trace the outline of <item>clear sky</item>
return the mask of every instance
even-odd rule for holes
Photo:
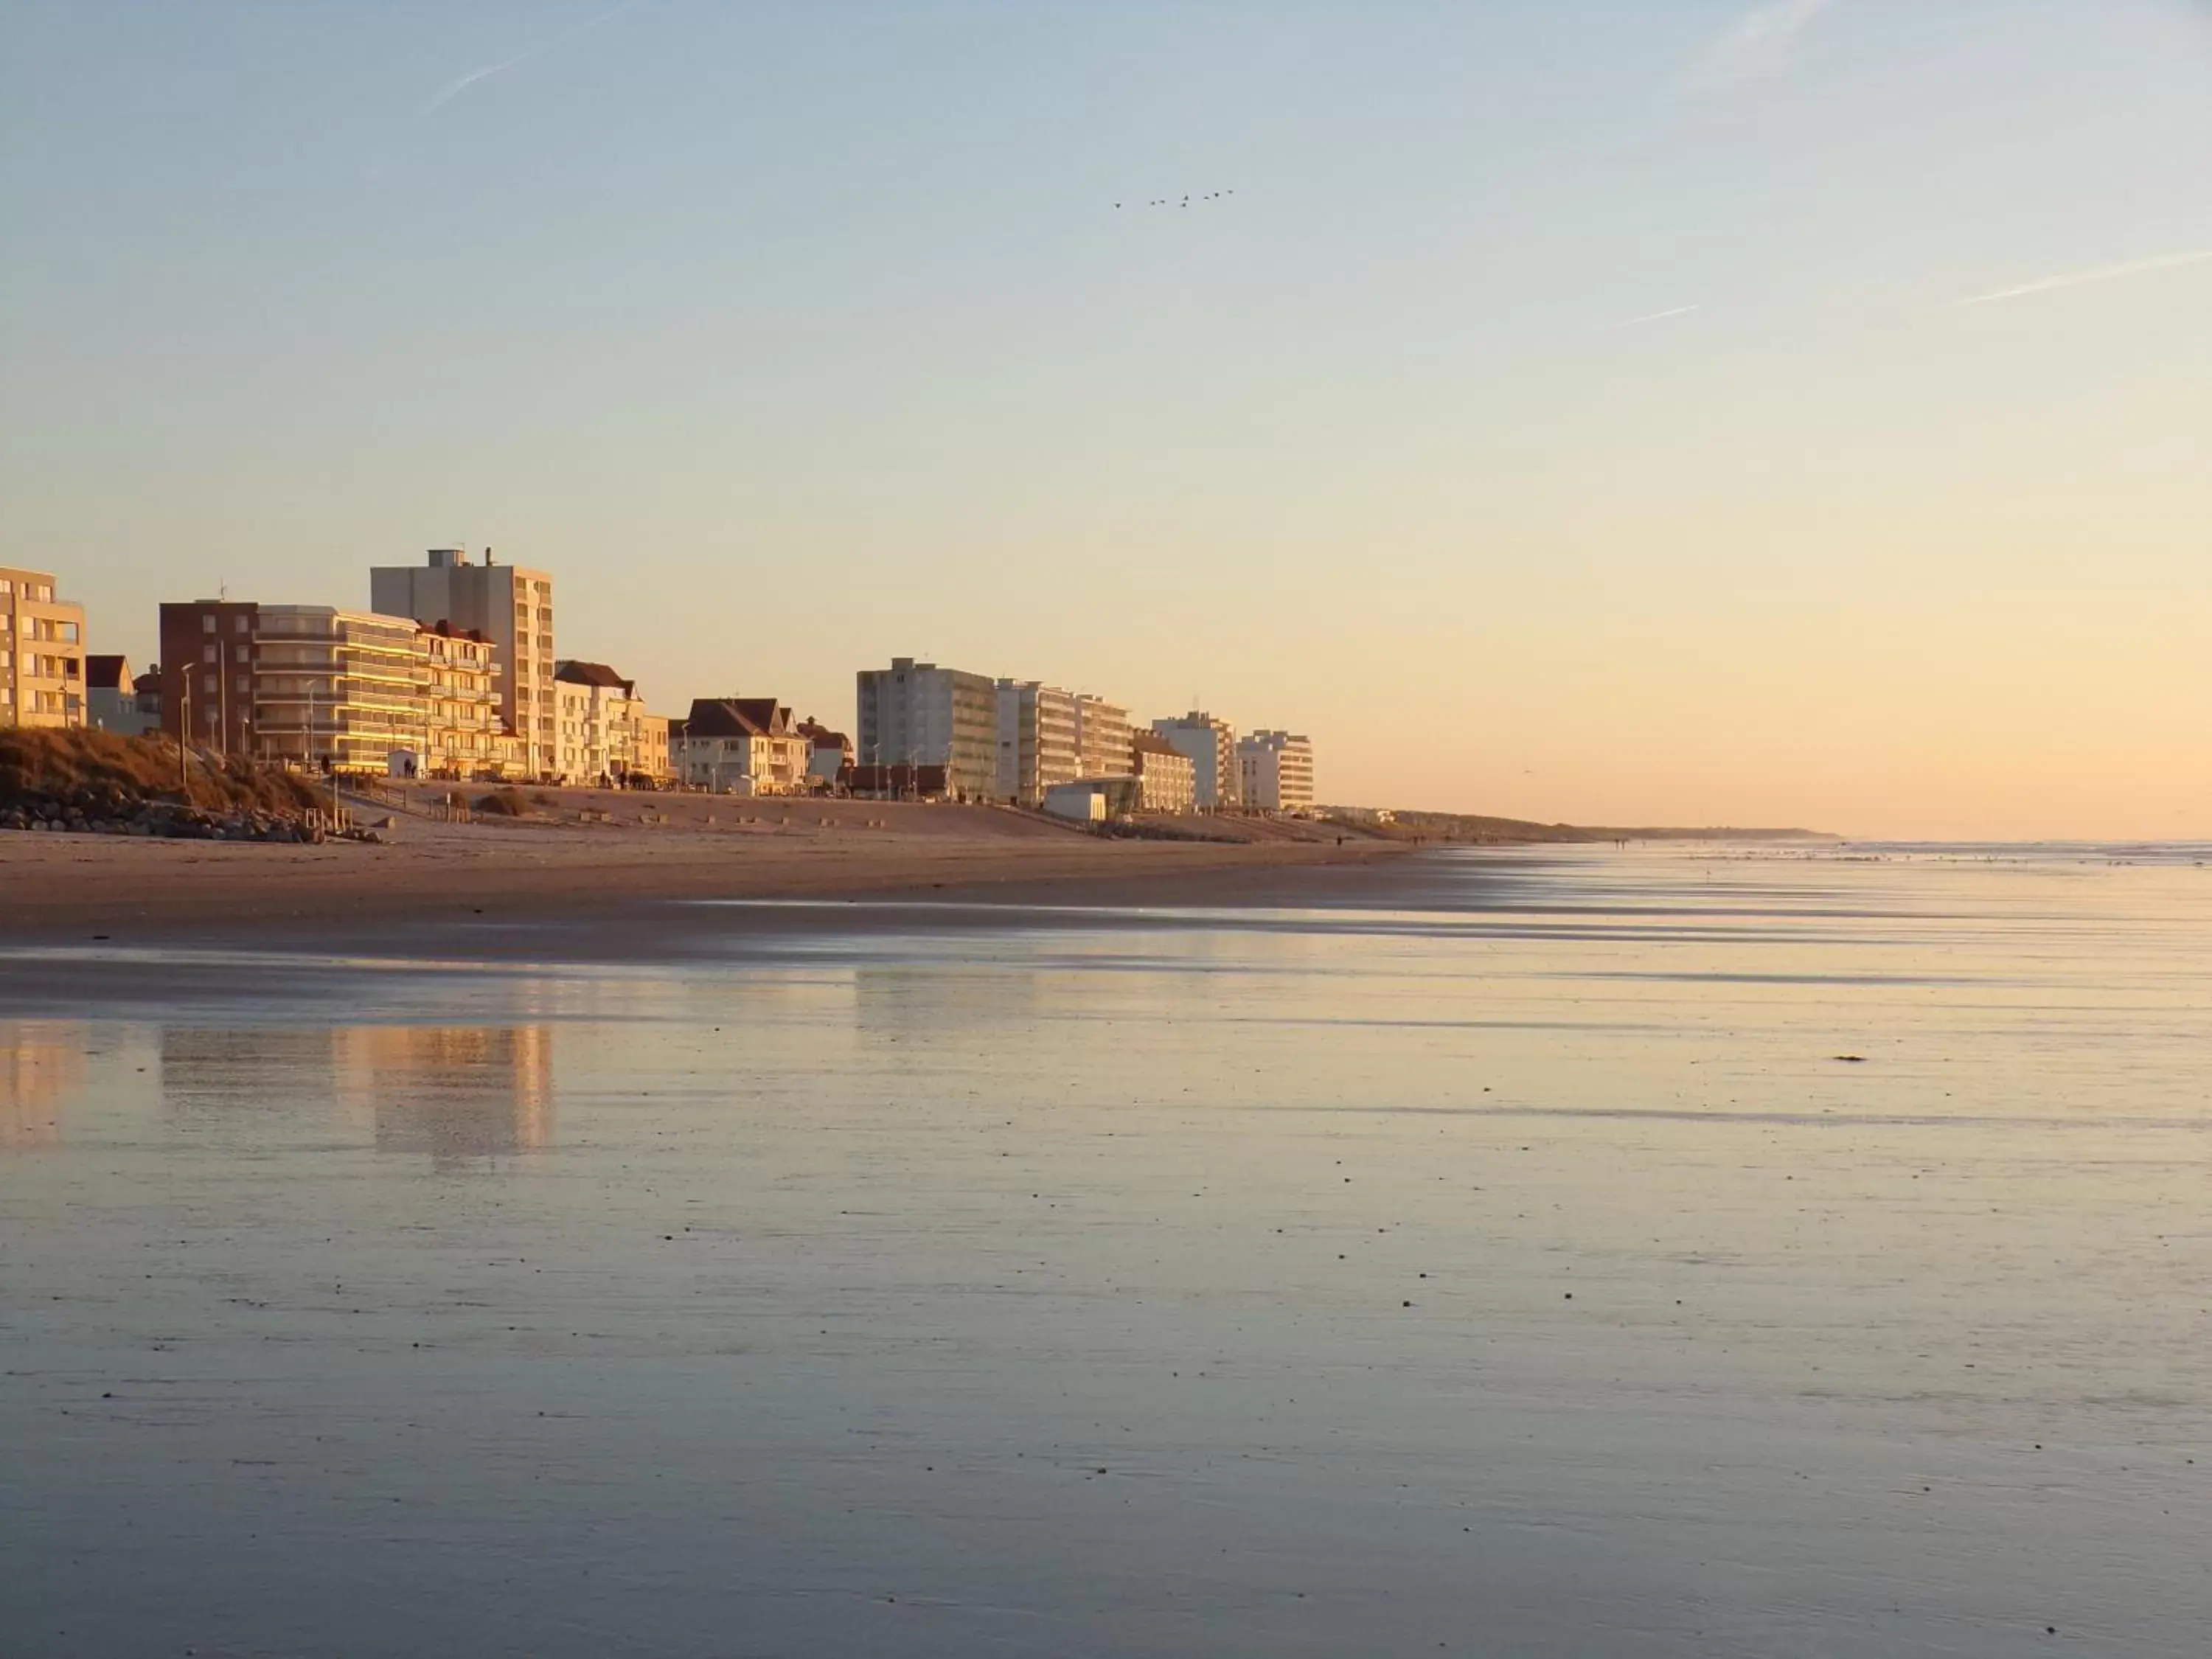
[[[1588,821],[1808,824],[1869,835],[2212,836],[2212,9],[2200,0],[1360,0],[1357,3],[466,3],[0,1],[0,561],[54,568],[90,608],[94,647],[151,654],[156,601],[210,593],[365,606],[368,568],[457,541],[556,574],[561,653],[612,661],[672,712],[699,694],[775,695],[842,725],[855,669],[898,653],[1099,691],[1152,715],[1188,707],[1313,735],[1323,798]]]

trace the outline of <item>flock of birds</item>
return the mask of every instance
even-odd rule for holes
[[[1235,194],[1234,189],[1229,189],[1197,196],[1185,195],[1179,199],[1173,198],[1158,198],[1148,201],[1142,205],[1151,208],[1170,206],[1187,208],[1194,204],[1218,200]],[[1126,206],[1124,203],[1117,201],[1114,204],[1117,210]]]

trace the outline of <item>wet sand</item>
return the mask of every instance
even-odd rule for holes
[[[914,902],[681,905],[683,948],[655,958],[580,961],[80,945],[22,955],[0,993],[0,1648],[27,1659],[145,1652],[319,1659],[811,1654],[1304,1659],[1470,1653],[1633,1659],[2075,1652],[2161,1659],[2200,1649],[2212,1504],[2205,1051],[2212,1033],[2212,874],[2185,863],[1896,861],[1582,851],[1431,856],[1348,869],[1248,872],[1244,902],[1183,907]],[[67,970],[77,987],[33,1008],[27,989]]]

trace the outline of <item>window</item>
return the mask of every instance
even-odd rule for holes
[[[12,580],[9,579],[0,578],[0,597],[11,595],[13,592],[13,586]]]
[[[217,658],[217,647],[210,645],[204,647],[203,660],[207,663],[214,663]]]
[[[235,634],[243,635],[248,631],[249,618],[245,615],[241,614],[234,617],[234,630]]]
[[[64,642],[76,643],[80,640],[79,626],[76,623],[65,621],[59,624],[57,636]]]
[[[203,631],[211,635],[216,631],[216,618],[211,614],[204,614],[202,617]]]
[[[204,696],[213,697],[218,694],[218,678],[213,675],[204,676],[203,687]]]
[[[251,689],[251,681],[248,676],[240,675],[234,678],[234,690],[242,694],[249,692]]]

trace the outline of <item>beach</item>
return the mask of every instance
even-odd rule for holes
[[[337,841],[309,846],[0,832],[0,927],[17,941],[82,942],[95,935],[143,943],[193,940],[243,945],[321,945],[460,955],[542,945],[554,933],[566,952],[583,957],[653,954],[654,929],[679,924],[676,901],[941,894],[1033,898],[1088,891],[1122,902],[1244,891],[1294,871],[1389,860],[1407,845],[1304,823],[1224,821],[1237,841],[1108,839],[1031,815],[982,806],[548,791],[545,821],[440,822],[418,811],[356,816],[389,824],[383,845]],[[584,812],[605,813],[610,822],[578,822]]]
[[[2203,1054],[2212,1000],[2212,882],[2187,848],[2040,854],[1714,848],[1431,851],[1357,866],[1246,866],[1233,883],[1087,877],[1060,888],[653,899],[632,927],[422,922],[407,936],[10,943],[0,979],[0,1328],[11,1355],[0,1382],[0,1627],[24,1659],[123,1651],[389,1659],[434,1651],[562,1659],[672,1653],[1141,1656],[1484,1654],[1758,1659],[1781,1653],[2175,1656],[2199,1645],[2212,1502]]]

